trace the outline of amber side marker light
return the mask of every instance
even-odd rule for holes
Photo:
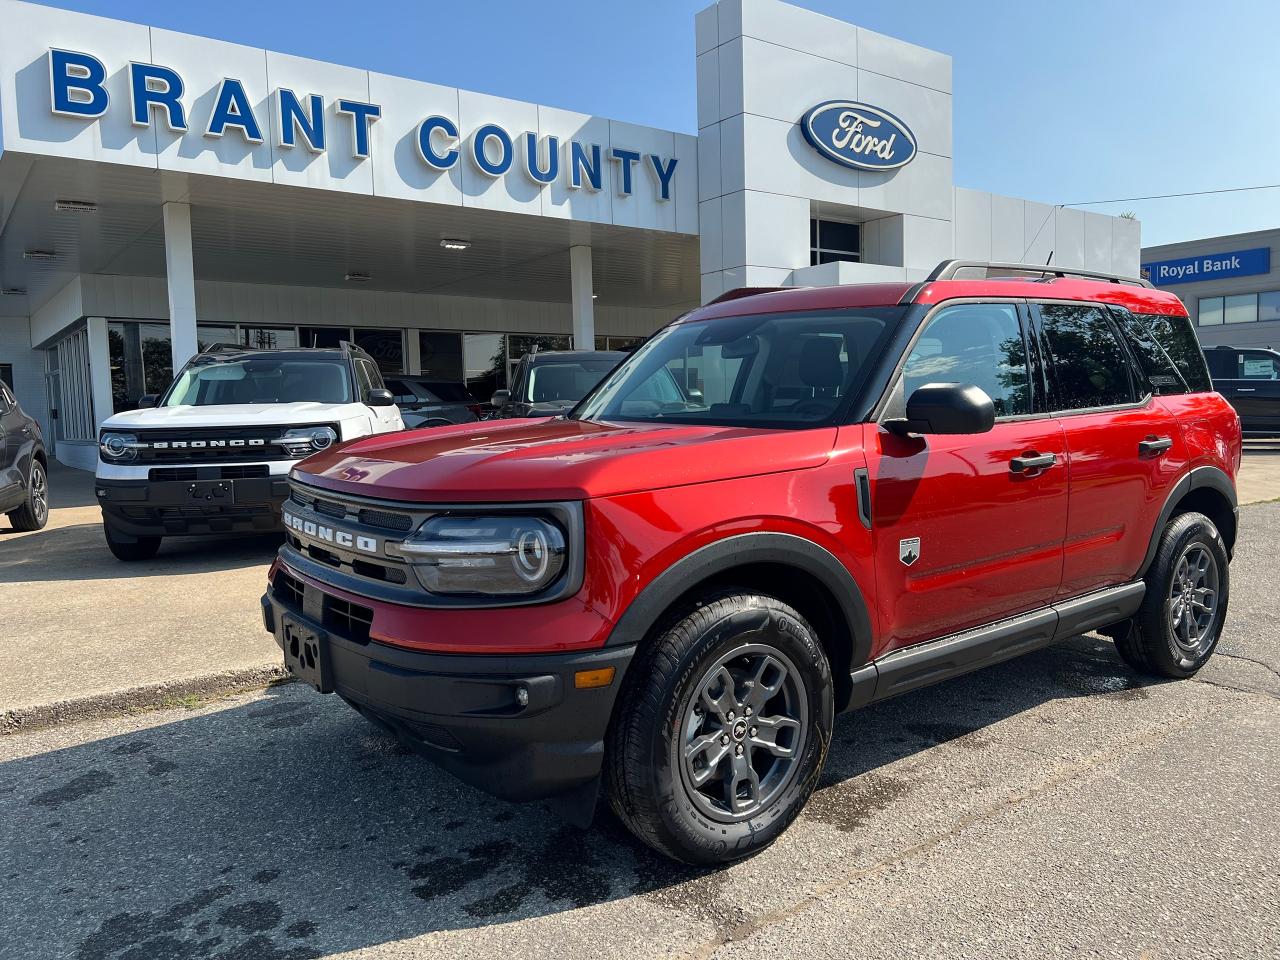
[[[615,667],[609,667],[578,671],[574,677],[574,686],[578,689],[587,689],[605,687],[611,684],[615,675]]]

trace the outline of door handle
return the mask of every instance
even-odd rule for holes
[[[1145,456],[1151,456],[1158,455],[1168,450],[1172,447],[1173,443],[1172,439],[1166,436],[1162,437],[1155,437],[1153,436],[1140,441],[1138,445],[1140,455]]]
[[[1238,387],[1234,389],[1237,392],[1255,392],[1257,388],[1249,387]]]
[[[1009,462],[1011,472],[1019,473],[1051,467],[1056,463],[1056,455],[1052,453],[1040,454],[1033,451],[1026,454],[1012,458]]]

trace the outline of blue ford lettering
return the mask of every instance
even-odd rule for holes
[[[917,149],[915,137],[905,123],[883,109],[852,101],[834,100],[818,104],[805,113],[800,122],[802,133],[811,146],[828,159],[846,167],[869,170],[892,170],[903,166],[913,159]]]

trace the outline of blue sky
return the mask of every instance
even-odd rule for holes
[[[1280,129],[1274,45],[1280,30],[1280,4],[1244,0],[1140,2],[1085,0],[1069,3],[909,0],[803,0],[801,5],[953,55],[955,177],[959,185],[1057,203],[1280,182]],[[171,0],[62,0],[54,5],[691,133],[696,131],[693,16],[704,0],[546,0],[537,4],[512,0],[391,0],[341,4],[326,0],[221,0],[211,3],[176,3]],[[1143,222],[1143,243],[1150,244],[1280,226],[1280,189],[1221,196],[1085,207],[1104,212],[1134,211]]]

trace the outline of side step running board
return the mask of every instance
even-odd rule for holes
[[[988,625],[894,651],[851,672],[853,692],[847,709],[853,709],[999,663],[1085,631],[1130,617],[1138,610],[1145,592],[1145,582],[1139,581],[1085,595]]]

